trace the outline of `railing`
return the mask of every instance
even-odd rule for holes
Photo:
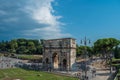
[[[115,76],[114,80],[117,80],[117,72],[115,72]]]
[[[116,80],[117,80],[117,76],[113,79]]]

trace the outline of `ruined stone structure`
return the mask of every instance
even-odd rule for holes
[[[76,43],[75,39],[71,38],[60,38],[62,39],[57,39],[43,40],[43,45],[44,49],[43,52],[44,50],[43,55],[43,67],[47,69],[51,68],[49,69],[64,70],[72,70],[72,68],[75,62],[76,58]]]

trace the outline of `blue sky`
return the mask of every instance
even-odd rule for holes
[[[73,37],[77,39],[78,41],[86,36],[87,38],[92,40],[93,41],[94,41],[100,38],[113,37],[119,39],[120,39],[120,1],[118,0],[0,0],[0,40],[8,40],[16,38],[21,38],[40,39],[58,38],[65,37]]]

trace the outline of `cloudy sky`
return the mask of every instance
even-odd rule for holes
[[[120,39],[120,1],[118,0],[0,0],[0,40],[10,40],[16,38],[20,38],[39,39],[45,39],[56,38],[69,37],[73,37],[77,39],[77,40],[82,39],[86,36],[88,38],[94,41],[95,40],[99,38],[112,37]]]
[[[50,38],[54,38],[67,37],[72,35],[68,33],[63,30],[64,28],[62,30],[62,26],[64,25],[66,25],[59,20],[63,17],[60,15],[56,15],[57,11],[54,10],[53,5],[58,3],[53,0],[0,0],[0,36],[1,36],[0,38],[4,40],[5,39],[22,38],[31,38],[38,39],[42,38],[46,39]]]

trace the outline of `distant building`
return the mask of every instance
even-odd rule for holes
[[[76,58],[76,42],[74,38],[60,38],[62,39],[57,39],[43,40],[43,45],[44,49],[43,52],[44,50],[43,55],[43,64],[44,68],[48,69],[51,68],[49,69],[62,70],[72,70],[72,67],[75,62]]]

